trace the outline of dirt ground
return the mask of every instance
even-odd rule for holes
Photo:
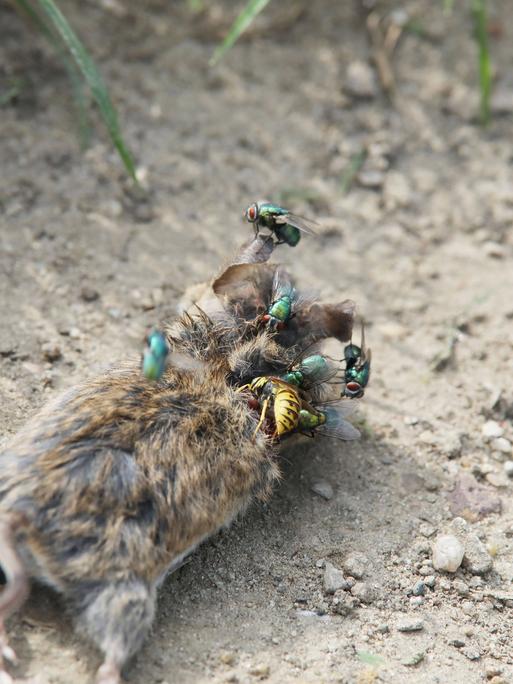
[[[405,10],[416,23],[402,34],[393,61],[398,94],[392,107],[377,85],[365,23],[352,2],[272,2],[254,27],[214,70],[207,64],[239,5],[217,1],[197,15],[183,2],[108,3],[92,0],[65,5],[73,24],[91,48],[112,90],[149,195],[145,200],[134,195],[99,125],[85,155],[79,149],[66,78],[45,45],[32,36],[9,5],[0,7],[0,74],[3,86],[21,78],[21,93],[1,109],[0,260],[0,427],[4,442],[38,406],[61,389],[138,350],[147,327],[174,315],[183,290],[213,274],[251,230],[241,217],[244,206],[261,197],[276,199],[321,223],[319,239],[303,239],[296,249],[279,248],[274,257],[288,264],[302,286],[319,290],[324,299],[354,298],[367,323],[367,341],[373,352],[373,376],[360,412],[365,438],[354,444],[317,440],[297,443],[286,450],[284,481],[269,505],[259,507],[205,545],[162,586],[155,631],[126,674],[132,684],[226,682],[460,683],[513,682],[513,480],[511,474],[513,339],[513,177],[511,37],[513,8],[506,0],[490,3],[494,28],[491,44],[496,78],[493,122],[485,131],[477,125],[476,49],[466,2],[445,18],[436,2],[380,3],[379,11]],[[11,625],[12,641],[20,657],[19,676],[41,673],[49,683],[88,683],[100,657],[70,630],[71,620],[55,597],[39,589]],[[457,515],[466,518],[489,571],[468,563],[453,575],[433,570],[431,545]],[[325,593],[326,561],[353,578],[334,595]],[[348,193],[343,193],[342,176],[363,149],[368,158]]]

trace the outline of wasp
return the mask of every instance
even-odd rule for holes
[[[254,224],[255,230],[255,235],[258,235],[260,228],[268,228],[277,238],[279,244],[287,243],[290,246],[296,246],[300,240],[301,232],[312,235],[316,234],[312,226],[317,224],[313,221],[299,216],[292,213],[287,209],[265,201],[259,201],[248,206],[244,213],[245,217],[247,221]]]
[[[361,341],[360,346],[351,343],[344,348],[344,358],[346,365],[344,373],[344,386],[341,395],[342,397],[357,398],[363,397],[365,388],[369,382],[371,366],[371,350],[365,348],[365,342],[364,327],[362,323]]]
[[[145,377],[151,380],[158,380],[162,375],[166,367],[166,361],[169,351],[169,346],[163,333],[157,330],[152,332],[147,336],[146,341],[147,346],[143,353],[142,364],[142,370]]]
[[[299,420],[299,414],[305,402],[301,397],[297,388],[278,377],[270,376],[260,376],[255,378],[248,384],[238,388],[238,392],[249,390],[257,399],[261,409],[260,418],[254,433],[254,438],[270,412],[275,426],[272,438],[279,438],[297,428]]]

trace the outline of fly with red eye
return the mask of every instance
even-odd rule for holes
[[[277,239],[277,244],[281,244],[285,243],[291,246],[297,245],[300,239],[301,231],[315,236],[315,232],[311,226],[316,223],[315,222],[296,215],[290,212],[286,209],[277,205],[263,201],[259,201],[248,206],[244,213],[245,217],[247,221],[254,224],[255,230],[255,235],[258,235],[260,228],[268,228]]]

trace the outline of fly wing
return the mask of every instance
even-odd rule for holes
[[[275,302],[282,297],[287,296],[294,300],[295,296],[295,289],[291,283],[289,275],[283,267],[278,266],[274,273],[271,294],[271,302]]]
[[[354,411],[354,402],[343,401],[335,406],[328,406],[322,409],[327,418],[326,423],[315,430],[316,433],[337,438],[344,441],[356,440],[361,436],[359,430],[352,425],[345,417]]]
[[[315,221],[297,215],[292,213],[288,213],[281,216],[275,216],[275,222],[281,224],[287,224],[291,225],[295,227],[301,231],[306,233],[310,235],[317,236],[317,231],[312,227],[318,225]]]

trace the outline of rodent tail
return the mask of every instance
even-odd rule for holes
[[[5,516],[0,519],[0,565],[6,578],[7,583],[3,591],[0,595],[0,624],[23,603],[29,592],[29,587],[27,575],[21,559],[16,549],[14,534],[25,523],[22,516]]]

